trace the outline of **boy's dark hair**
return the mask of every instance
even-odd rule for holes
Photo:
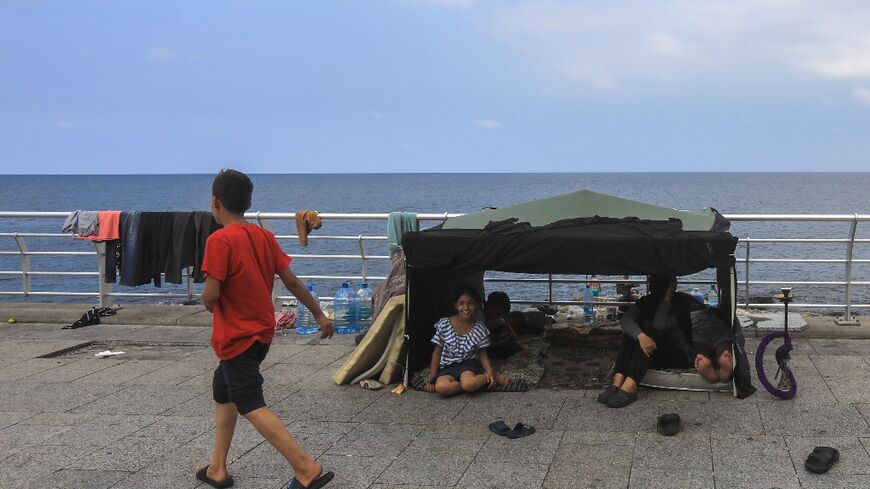
[[[482,298],[480,293],[477,288],[467,284],[463,284],[456,287],[452,293],[451,298],[453,303],[457,302],[462,295],[467,294],[478,304],[482,304]]]
[[[486,302],[486,308],[495,308],[500,313],[507,314],[511,309],[511,303],[508,294],[502,291],[494,291],[488,295]]]
[[[231,169],[222,169],[213,181],[212,190],[212,195],[216,197],[227,210],[236,214],[242,214],[251,207],[251,200],[253,189],[253,183],[247,175],[241,172]]]

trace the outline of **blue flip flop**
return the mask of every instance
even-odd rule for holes
[[[305,486],[294,477],[290,482],[286,489],[320,489],[327,485],[334,477],[334,473],[330,471],[330,472],[321,473],[321,475],[313,481],[307,486]]]

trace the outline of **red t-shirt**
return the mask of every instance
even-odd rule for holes
[[[213,326],[211,343],[218,358],[224,360],[233,358],[242,353],[256,341],[271,343],[274,334],[275,322],[272,294],[275,274],[289,267],[291,260],[281,249],[273,233],[257,225],[245,223],[229,225],[208,236],[203,264],[203,274],[222,282],[219,298],[213,309]]]

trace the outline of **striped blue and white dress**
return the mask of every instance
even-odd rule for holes
[[[439,368],[473,359],[479,358],[479,350],[490,347],[489,332],[484,323],[479,321],[475,322],[473,327],[466,335],[459,335],[452,326],[449,317],[440,319],[435,325],[435,334],[430,342],[442,347],[442,352],[439,364]]]

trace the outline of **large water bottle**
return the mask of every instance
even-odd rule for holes
[[[353,293],[350,288],[348,283],[344,282],[339,290],[336,292],[334,300],[334,322],[336,334],[356,334],[358,330],[352,308],[352,303],[355,307],[355,297],[350,297]]]
[[[583,309],[584,321],[588,323],[593,321],[594,313],[593,298],[593,294],[590,286],[587,284],[584,290],[583,301]]]
[[[600,282],[599,284],[597,275],[592,275],[591,278],[590,287],[592,294],[593,297],[598,297],[600,293],[601,287]]]
[[[367,332],[372,323],[372,303],[373,293],[366,283],[362,283],[357,293],[357,317],[359,329],[361,333]]]
[[[717,308],[719,307],[719,299],[718,290],[716,285],[711,285],[709,290],[705,298],[707,303],[708,307]]]
[[[311,311],[300,302],[297,308],[297,320],[295,329],[297,334],[313,334],[319,331],[319,325],[315,320]],[[315,291],[315,284],[310,284],[308,287],[308,291],[316,303],[318,302],[318,296]]]

